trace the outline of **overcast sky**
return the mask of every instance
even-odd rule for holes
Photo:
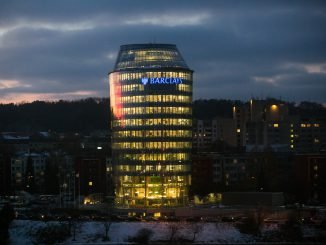
[[[8,0],[0,0],[0,103],[40,100],[75,99],[89,97],[108,97],[109,91],[107,73],[112,71],[120,45],[124,44],[157,42],[176,44],[190,68],[194,70],[194,99],[204,98],[233,99],[247,100],[253,97],[262,98],[273,97],[296,102],[305,100],[326,103],[326,1],[204,1],[178,0],[144,1],[54,0],[22,1]]]

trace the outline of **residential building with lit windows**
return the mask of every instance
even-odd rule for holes
[[[193,71],[189,69],[176,46],[168,44],[136,44],[132,45],[122,45],[113,71],[109,73],[110,90],[112,141],[112,160],[115,186],[116,206],[150,207],[186,205],[188,198],[188,193],[191,180],[192,117],[192,80]]]
[[[319,152],[324,146],[326,141],[325,118],[310,118],[308,119],[299,114],[289,114],[289,105],[286,103],[276,101],[264,100],[250,100],[250,101],[240,106],[233,106],[233,117],[236,127],[236,140],[238,148],[245,147],[247,151],[260,151],[271,147],[274,151],[309,152]]]
[[[302,153],[294,155],[294,164],[296,189],[296,195],[301,203],[305,203],[316,204],[326,203],[326,188],[325,190],[326,182],[326,156],[325,151],[318,153]]]
[[[236,123],[236,140],[238,148],[245,147],[247,151],[257,150],[259,149],[263,150],[267,148],[272,148],[277,151],[287,151],[293,149],[293,144],[291,144],[291,128],[291,124],[293,120],[289,115],[288,110],[288,106],[287,104],[274,101],[264,100],[250,100],[249,102],[241,106],[234,106],[233,111],[233,117]]]
[[[326,136],[325,119],[315,119],[309,118],[311,119],[301,119],[298,123],[294,124],[291,136],[291,140],[293,147],[293,149],[297,152],[305,153],[318,152],[322,151],[325,147],[326,140]]]
[[[231,147],[236,147],[236,142],[235,121],[231,118],[227,118],[217,117],[211,120],[195,120],[193,123],[193,152],[205,152],[209,151],[213,149],[214,145],[221,143],[227,145]]]
[[[11,179],[12,189],[17,190],[24,190],[39,193],[43,192],[46,163],[50,155],[46,152],[42,153],[18,153],[11,158]],[[30,182],[34,185],[32,187]]]
[[[206,152],[201,152],[193,155],[192,176],[192,189],[194,194],[205,195],[212,192],[217,192],[233,190],[242,190],[247,177],[247,172],[246,167],[250,158],[246,154],[228,153]]]

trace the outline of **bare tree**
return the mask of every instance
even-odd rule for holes
[[[76,232],[80,231],[82,226],[82,224],[79,220],[75,219],[70,219],[72,220],[69,220],[68,224],[70,232],[70,235],[72,231],[73,235],[72,233],[73,236],[73,241],[76,241]]]
[[[200,233],[202,232],[203,228],[202,224],[200,223],[192,223],[191,226],[191,231],[193,235],[192,241],[193,243],[196,239],[196,236]]]
[[[246,218],[242,220],[242,222],[236,224],[236,226],[241,233],[247,234],[251,234],[259,237],[261,234],[264,224],[264,219],[266,216],[266,210],[261,207],[258,207],[256,210],[251,213],[248,213]]]
[[[69,234],[72,235],[73,235],[73,241],[77,240],[76,239],[76,232],[80,231],[82,226],[82,222],[79,219],[79,211],[75,209],[72,209],[68,211],[69,216],[68,217],[68,224]]]
[[[104,241],[108,241],[110,240],[108,235],[110,228],[112,224],[112,222],[110,218],[108,217],[106,217],[102,222],[104,227],[105,233],[105,235],[103,239]]]
[[[176,237],[176,235],[178,232],[180,228],[181,227],[177,224],[175,223],[173,224],[169,224],[168,228],[170,232],[170,235],[169,240],[171,244],[175,239]]]
[[[128,240],[129,242],[133,242],[135,243],[144,245],[149,244],[150,240],[154,233],[152,230],[145,228],[141,228],[136,234],[135,236],[131,237],[130,236]]]

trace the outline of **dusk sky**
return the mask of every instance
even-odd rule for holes
[[[107,74],[112,71],[120,45],[138,43],[169,43],[176,44],[190,68],[194,70],[194,99],[233,99],[246,100],[252,97],[260,98],[273,97],[296,102],[305,100],[326,103],[326,1],[188,1],[152,1],[48,0],[28,1],[0,0],[0,103],[6,103],[39,100],[71,100],[89,97],[109,97],[109,88]]]

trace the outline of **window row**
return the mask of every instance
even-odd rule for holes
[[[188,92],[192,92],[192,85],[184,84],[178,84],[177,86],[177,90],[179,91]]]
[[[149,60],[163,59],[164,60],[173,60],[177,58],[179,56],[177,52],[173,51],[163,50],[138,50],[133,53],[128,55],[134,55],[134,60],[138,61]]]
[[[119,159],[124,160],[130,160],[149,161],[182,161],[189,160],[191,159],[190,155],[192,154],[188,153],[144,153],[142,154],[121,154],[119,157]]]
[[[190,176],[188,175],[181,175],[183,176],[175,175],[170,176],[168,175],[164,176],[162,175],[156,176],[158,175],[143,176],[145,175],[124,175],[119,177],[119,181],[122,182],[128,182],[131,184],[130,187],[132,186],[136,187],[138,186],[142,186],[146,183],[147,187],[162,187],[162,182],[164,185],[168,184],[172,184],[179,185],[181,181],[185,184],[190,184]],[[190,170],[189,166],[186,168]]]
[[[121,87],[121,91],[123,92],[140,91],[144,91],[144,85],[140,84],[129,84],[127,85],[122,85]],[[187,92],[191,92],[192,90],[192,86],[187,84],[177,84],[177,91]]]
[[[175,95],[144,95],[142,96],[127,96],[121,97],[121,102],[124,103],[137,103],[156,102],[177,102],[190,103],[193,101],[192,100],[191,96]]]
[[[113,132],[113,137],[120,137],[118,138],[127,137],[192,137],[192,131],[190,130],[133,130],[127,131],[129,130],[125,130],[123,131],[117,131]]]
[[[123,85],[121,86],[121,90],[122,92],[137,91],[144,91],[144,85],[140,84],[130,84],[128,85]]]
[[[118,143],[112,143],[112,148],[115,149],[163,149],[188,149],[192,147],[192,146],[191,142],[120,142]]]
[[[166,118],[164,119],[159,118],[155,119],[132,119],[114,120],[113,123],[113,127],[117,127],[134,126],[155,126],[159,125],[174,126],[191,126],[192,124],[192,119],[180,119]]]
[[[122,110],[123,114],[127,115],[142,114],[155,114],[159,113],[170,114],[191,114],[192,112],[192,108],[190,107],[133,107],[131,108],[123,108]]]
[[[118,165],[116,168],[117,171],[130,172],[135,172],[154,171],[168,171],[177,172],[184,171],[182,172],[190,171],[191,169],[190,165],[163,165],[159,164],[157,165]]]
[[[129,80],[140,79],[144,77],[152,78],[171,77],[179,78],[187,80],[192,80],[192,74],[189,72],[132,72],[134,73],[131,72],[127,73],[123,73],[119,74],[119,80]]]

